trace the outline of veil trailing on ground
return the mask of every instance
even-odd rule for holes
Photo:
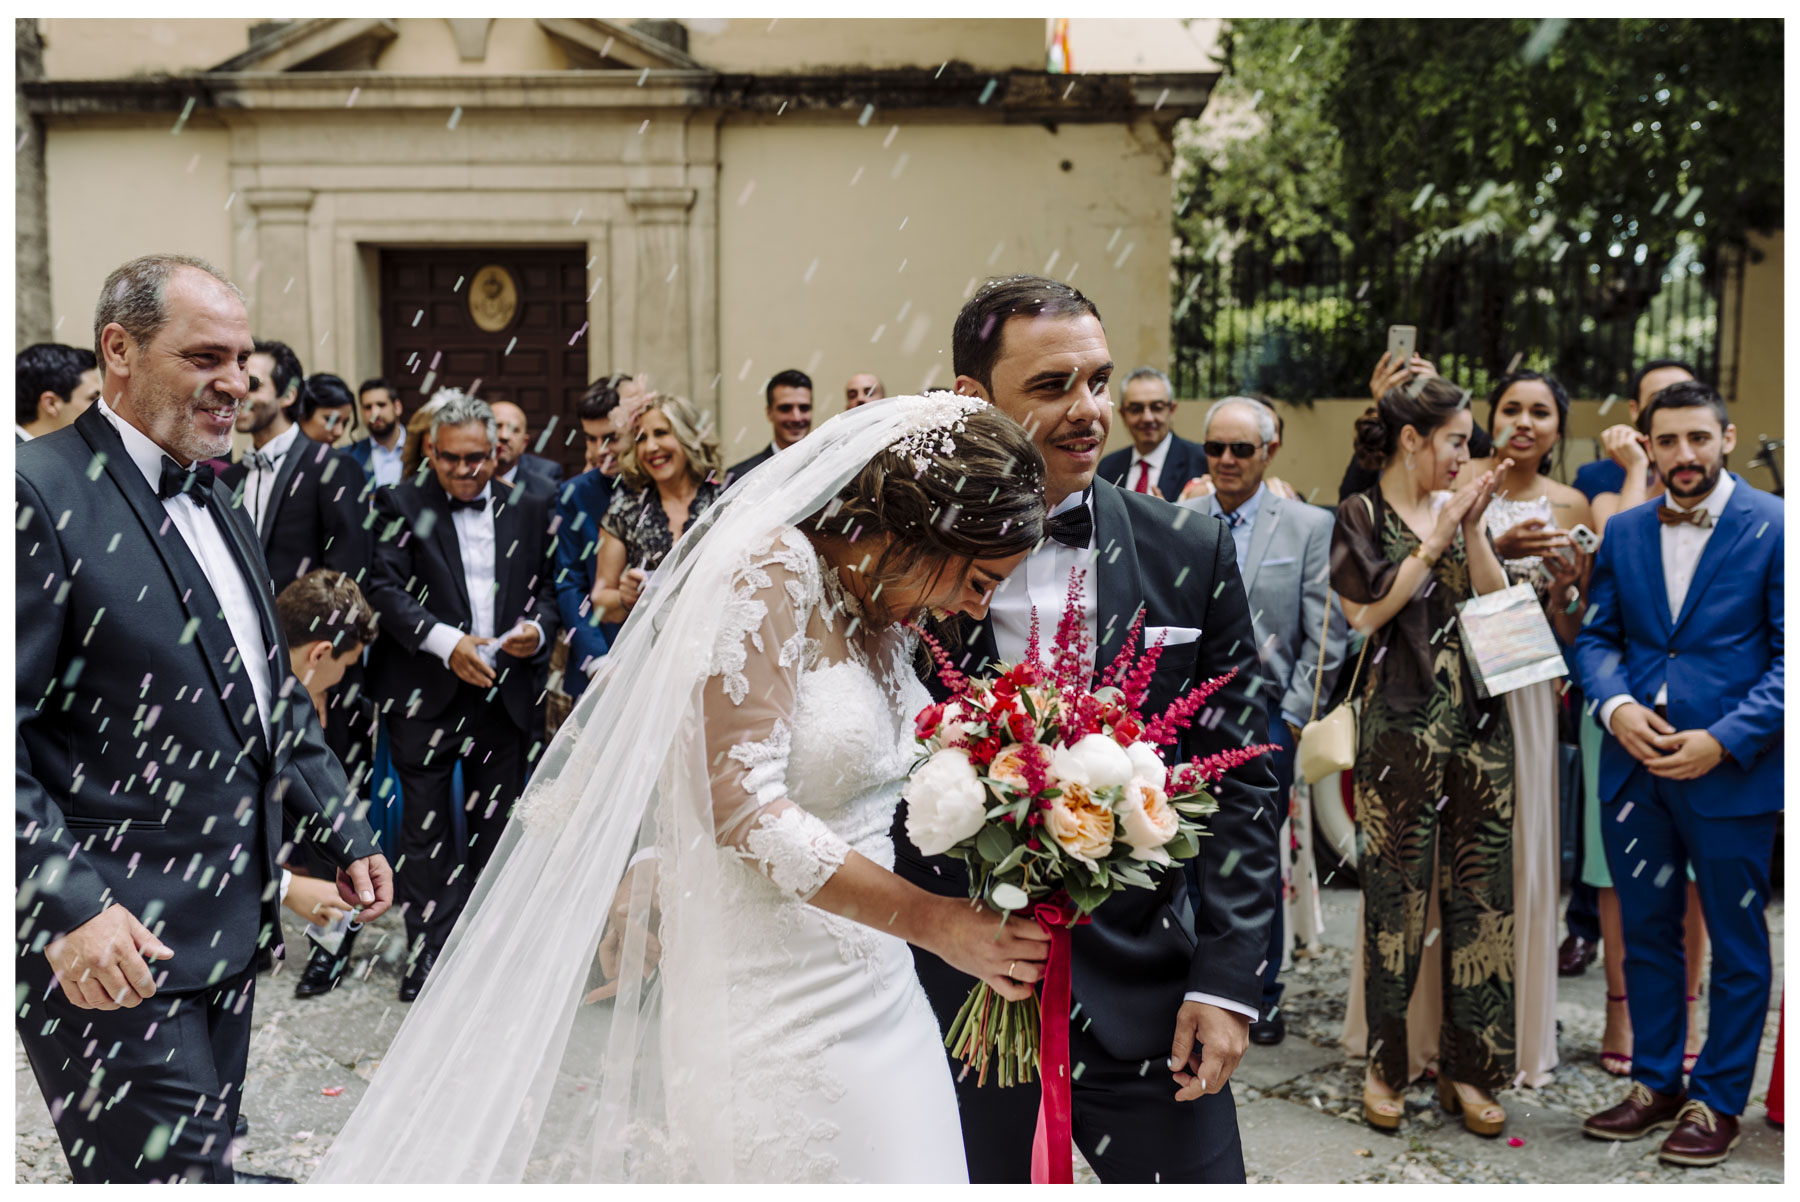
[[[821,512],[870,459],[911,434],[935,441],[972,402],[941,393],[874,403],[837,416],[745,477],[687,530],[652,580],[601,669],[544,755],[484,876],[359,1105],[313,1178],[313,1182],[729,1182],[738,1176],[733,1116],[730,985],[720,920],[726,859],[717,846],[700,701],[743,553],[775,530]]]

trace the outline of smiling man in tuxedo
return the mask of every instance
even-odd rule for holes
[[[282,951],[276,911],[284,815],[316,855],[337,869],[339,893],[371,920],[392,904],[392,880],[303,689],[281,690],[289,657],[254,527],[215,485],[204,460],[224,454],[247,390],[252,343],[242,295],[215,267],[187,256],[153,255],[122,265],[104,283],[94,322],[104,396],[71,426],[19,447],[16,474],[16,685],[17,1027],[77,1182],[234,1181],[229,1154],[247,1060],[255,975]]]
[[[1101,667],[1111,662],[1141,612],[1147,638],[1165,645],[1145,708],[1158,713],[1189,686],[1237,670],[1180,745],[1183,758],[1265,741],[1267,719],[1251,618],[1225,522],[1094,479],[1112,417],[1108,388],[1113,364],[1097,309],[1086,297],[1063,283],[1034,275],[988,281],[965,306],[954,325],[956,391],[985,398],[1029,429],[1045,459],[1052,537],[995,592],[988,619],[961,630],[970,673],[985,673],[994,659],[1017,662],[1025,653],[1034,606],[1044,630],[1056,629],[1075,567],[1087,569],[1079,603]],[[1126,889],[1073,932],[1073,994],[1079,1010],[1071,1035],[1071,1062],[1085,1067],[1073,1084],[1074,1137],[1103,1182],[1243,1182],[1245,1173],[1228,1079],[1244,1052],[1262,993],[1261,968],[1278,899],[1274,778],[1264,758],[1230,772],[1213,788],[1219,802],[1195,865],[1196,891],[1181,871],[1161,872],[1155,890]],[[1028,1087],[984,1087],[959,1072],[958,1096],[972,1182],[1028,1182],[1039,1091]],[[966,896],[966,877],[959,861],[922,855],[904,836],[904,806],[895,823],[896,872],[934,892]],[[975,982],[934,957],[914,950],[920,976],[941,1023],[947,1027]]]
[[[448,389],[449,396],[431,415],[432,473],[375,493],[377,544],[368,598],[379,614],[384,637],[370,651],[369,689],[384,707],[404,803],[397,887],[409,938],[409,964],[398,996],[414,1001],[496,845],[541,744],[547,669],[557,623],[548,501],[523,489],[495,490],[496,422],[488,404]],[[464,772],[466,838],[456,839],[450,785],[457,757]]]

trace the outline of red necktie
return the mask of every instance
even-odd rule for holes
[[[1140,470],[1138,478],[1134,486],[1134,491],[1141,493],[1148,493],[1150,489],[1149,481],[1150,465],[1147,461],[1140,460],[1139,465]]]

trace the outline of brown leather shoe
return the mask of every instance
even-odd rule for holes
[[[1675,1126],[1687,1100],[1685,1091],[1672,1095],[1662,1095],[1634,1079],[1626,1099],[1616,1106],[1591,1116],[1583,1124],[1583,1132],[1591,1137],[1622,1141],[1636,1140],[1654,1131]]]
[[[1677,1125],[1659,1148],[1659,1159],[1672,1163],[1691,1166],[1710,1166],[1719,1164],[1726,1160],[1741,1138],[1738,1117],[1716,1112],[1705,1103],[1697,1100],[1689,1100],[1680,1110]]]
[[[1598,945],[1571,933],[1561,944],[1558,951],[1558,975],[1562,977],[1582,976],[1595,959],[1598,951]]]

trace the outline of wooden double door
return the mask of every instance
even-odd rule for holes
[[[401,391],[406,414],[414,413],[438,387],[458,387],[488,401],[507,400],[519,405],[528,417],[532,451],[563,464],[566,477],[583,470],[583,441],[574,408],[588,385],[586,273],[583,248],[446,247],[430,249],[398,248],[381,250],[380,289],[383,376]]]

